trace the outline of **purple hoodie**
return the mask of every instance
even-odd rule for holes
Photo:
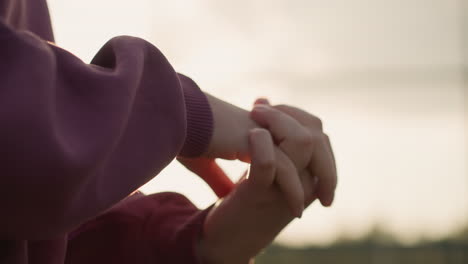
[[[164,194],[136,197],[115,206],[120,201],[156,175],[178,155],[198,156],[207,148],[212,132],[212,114],[206,97],[192,80],[176,72],[158,49],[144,40],[127,36],[115,37],[104,45],[89,65],[53,43],[53,37],[46,0],[0,0],[0,187],[0,208],[3,213],[0,219],[0,263],[24,264],[101,263],[196,263],[193,250],[201,230],[206,211],[198,211],[187,199],[176,194]],[[69,233],[77,228],[73,235],[69,237]]]

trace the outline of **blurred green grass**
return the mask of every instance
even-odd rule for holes
[[[384,232],[380,229],[375,229],[366,236],[358,240],[342,239],[327,247],[317,247],[291,248],[274,244],[266,249],[256,258],[256,264],[307,264],[311,263],[330,264],[441,264],[468,264],[468,224],[466,227],[444,239],[437,241],[421,241],[410,246],[402,244],[389,233]]]

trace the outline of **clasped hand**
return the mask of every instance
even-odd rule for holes
[[[330,206],[333,201],[337,180],[336,167],[334,157],[328,137],[323,133],[321,121],[316,117],[296,108],[283,105],[271,107],[265,99],[259,99],[249,116],[262,128],[252,128],[247,132],[248,144],[248,158],[251,162],[250,169],[230,193],[218,202],[211,210],[205,221],[203,239],[200,244],[199,253],[202,259],[207,263],[246,263],[273,240],[278,233],[293,219],[301,216],[303,210],[318,198],[324,206]]]

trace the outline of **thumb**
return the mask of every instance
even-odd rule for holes
[[[224,197],[230,193],[235,186],[234,184],[226,174],[213,159],[200,157],[201,158],[186,158],[178,157],[178,161],[188,169],[196,174],[206,182],[219,198]]]

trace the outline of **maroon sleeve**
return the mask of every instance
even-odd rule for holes
[[[120,203],[107,212],[83,225],[70,237],[67,250],[66,264],[79,264],[83,263],[94,264],[108,263],[123,264],[131,263],[138,264],[195,264],[199,262],[196,252],[196,246],[201,236],[204,220],[210,208],[200,211],[185,197],[176,193],[159,193],[153,195],[131,198]]]
[[[15,31],[0,20],[0,211],[0,239],[45,239],[62,234],[110,207],[155,176],[178,154],[196,156],[204,151],[210,141],[212,125],[211,111],[206,97],[191,79],[177,73],[158,49],[146,41],[128,36],[116,37],[104,45],[90,64],[86,64],[70,53],[26,31]]]

